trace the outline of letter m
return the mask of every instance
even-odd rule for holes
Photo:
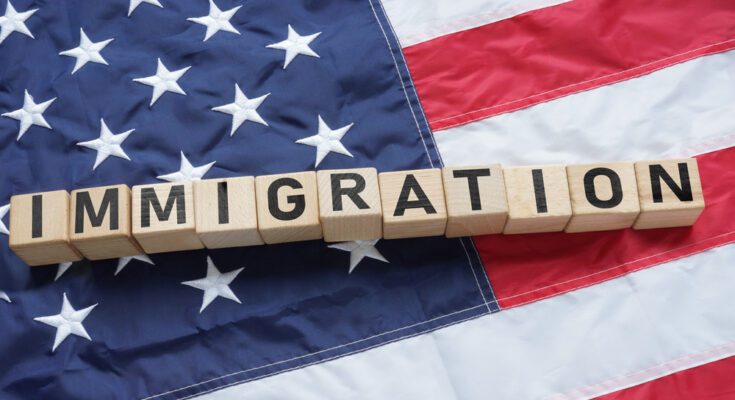
[[[115,230],[119,229],[119,203],[118,188],[110,188],[105,190],[98,212],[95,212],[89,192],[80,192],[76,193],[75,226],[75,233],[82,233],[84,230],[84,216],[86,215],[89,219],[92,227],[101,227],[109,208],[110,219],[109,217],[109,230]]]
[[[177,224],[182,224],[186,223],[185,203],[185,194],[183,185],[176,185],[171,187],[164,208],[162,208],[154,188],[148,187],[141,189],[141,227],[150,227],[150,212],[152,208],[156,215],[158,221],[168,221],[175,206],[176,208]]]

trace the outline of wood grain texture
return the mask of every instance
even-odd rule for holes
[[[196,219],[196,231],[200,239],[205,246],[210,249],[260,245],[264,243],[258,230],[257,213],[254,177],[235,177],[237,178],[215,179],[203,180],[194,182],[195,213]]]
[[[69,193],[63,190],[12,196],[10,202],[11,206],[9,246],[21,260],[30,266],[46,265],[69,261],[77,261],[83,258],[70,242],[69,233]]]
[[[503,168],[498,164],[376,173],[375,168],[313,171],[251,177],[238,177],[189,182],[151,184],[134,186],[118,185],[75,190],[70,194],[63,190],[12,196],[11,203],[9,246],[28,265],[43,265],[80,260],[84,256],[91,260],[116,258],[151,253],[259,245],[322,239],[328,242],[408,238],[444,235],[448,237],[551,232],[585,232],[628,228],[641,229],[667,228],[693,225],[706,206],[696,158],[674,160],[529,166]]]
[[[567,176],[572,205],[572,217],[564,230],[569,233],[622,229],[631,227],[638,216],[640,212],[636,179],[634,166],[632,162],[619,162],[615,163],[606,163],[575,165],[567,166]]]
[[[509,215],[504,230],[505,234],[552,232],[563,231],[572,215],[571,204],[565,166],[561,165],[545,165],[541,166],[525,166],[504,168],[504,174],[509,210]]]
[[[447,216],[442,177],[440,168],[419,170],[379,173],[379,180],[383,213],[383,238],[390,239],[433,236],[444,235],[447,222]]]
[[[442,169],[442,176],[447,208],[448,220],[445,235],[449,237],[471,236],[502,233],[508,214],[508,207],[503,170],[499,163],[484,166],[448,167]]]
[[[130,189],[125,185],[109,186],[75,190],[71,192],[71,201],[69,226],[71,242],[84,257],[90,260],[110,259],[141,254],[143,250],[132,236],[131,195]]]
[[[635,163],[635,168],[640,202],[641,212],[633,227],[635,229],[647,229],[692,226],[704,209],[705,205],[697,162],[693,157],[687,159],[640,161]]]
[[[334,242],[377,239],[382,237],[382,210],[377,170],[373,168],[363,168],[359,169],[329,170],[317,171],[320,217],[325,242]]]
[[[315,171],[305,172],[260,176],[255,178],[258,223],[260,234],[264,241],[269,244],[322,239],[322,229],[319,218],[319,206]]]
[[[180,182],[133,186],[132,191],[132,208],[133,235],[137,241],[146,253],[155,253],[190,250],[200,249],[204,247],[196,232],[195,224],[193,186],[192,182]]]

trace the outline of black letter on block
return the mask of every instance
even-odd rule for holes
[[[300,217],[305,210],[305,199],[304,195],[290,195],[286,197],[288,203],[295,205],[292,210],[287,212],[280,209],[278,202],[278,191],[282,186],[287,186],[293,189],[301,189],[303,187],[298,180],[291,178],[279,178],[271,183],[268,189],[268,208],[272,216],[279,220],[285,221],[294,220]]]
[[[119,229],[119,216],[118,211],[119,207],[118,198],[118,188],[110,188],[105,191],[100,207],[99,212],[95,213],[89,192],[76,192],[76,199],[75,222],[75,233],[82,233],[84,230],[84,217],[85,213],[89,217],[92,227],[100,227],[109,208],[110,214],[109,230],[115,230]]]
[[[228,187],[226,181],[218,182],[218,214],[219,224],[225,224],[229,223],[228,195]]]
[[[588,202],[598,208],[606,209],[615,207],[620,204],[623,199],[623,192],[620,178],[616,172],[608,168],[593,168],[586,173],[584,177],[584,185],[586,197]],[[598,176],[606,176],[610,181],[612,191],[612,195],[610,199],[606,200],[600,200],[595,191],[594,180]]]
[[[490,169],[470,169],[468,170],[456,170],[452,173],[454,178],[468,178],[469,192],[471,203],[471,210],[482,210],[478,181],[478,177],[491,176],[491,172]]]
[[[548,211],[543,174],[543,171],[540,169],[533,169],[532,174],[534,189],[536,203],[537,213],[547,213]]]
[[[678,168],[681,182],[681,186],[677,185],[673,179],[660,164],[650,165],[649,170],[652,187],[653,203],[663,203],[663,198],[660,181],[663,180],[680,201],[693,201],[692,189],[688,171],[688,167],[686,163],[679,163]]]
[[[175,204],[177,211],[177,224],[186,224],[185,198],[184,185],[171,186],[164,210],[162,209],[154,188],[147,187],[141,189],[141,227],[150,227],[150,208],[153,207],[156,216],[159,221],[168,221]]]
[[[421,187],[413,174],[407,174],[394,212],[394,216],[403,216],[406,209],[423,208],[427,214],[436,214],[437,212]],[[409,201],[408,199],[412,190],[417,195],[417,200]]]
[[[42,223],[43,219],[42,212],[42,195],[33,195],[32,198],[32,238],[37,238],[42,237],[43,233],[42,232]]]
[[[368,204],[360,197],[359,193],[365,189],[366,183],[364,177],[356,173],[336,173],[330,175],[331,181],[333,211],[342,211],[343,209],[342,196],[347,195],[359,209],[369,209]],[[351,188],[343,188],[340,181],[348,179],[355,181],[355,186]]]

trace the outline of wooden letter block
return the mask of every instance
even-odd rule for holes
[[[688,159],[652,161],[641,161],[635,163],[635,168],[640,199],[641,214],[633,225],[633,229],[646,229],[688,226],[692,226],[705,207],[705,203],[696,159],[690,158]]]
[[[509,210],[509,216],[504,230],[505,234],[552,232],[563,231],[572,214],[566,171],[565,167],[561,165],[550,165],[546,166],[529,166],[504,168],[504,174]]]
[[[88,259],[93,260],[116,258],[141,254],[142,250],[132,236],[131,213],[131,196],[130,189],[125,185],[111,186],[77,190],[71,191],[70,228],[70,237],[72,245]]]
[[[631,227],[638,216],[640,211],[634,166],[632,162],[620,162],[618,163],[609,163],[578,165],[567,166],[567,176],[572,204],[573,216],[564,230],[569,233],[622,229]]]
[[[69,231],[69,196],[68,192],[62,190],[39,193],[13,196],[10,202],[11,207],[9,245],[19,258],[30,266],[44,265],[81,260],[83,256],[70,244]]]
[[[201,180],[194,182],[196,226],[196,231],[205,246],[212,249],[245,246],[259,245],[264,244],[258,231],[257,215],[255,191],[255,179],[251,177],[238,177],[236,178]]]
[[[133,186],[133,235],[146,253],[156,253],[200,249],[204,247],[197,234],[195,227],[193,189],[193,182],[170,183]]]
[[[319,207],[315,172],[299,172],[286,174],[261,176],[255,177],[257,213],[259,229],[261,236],[266,243],[270,244],[321,239],[322,233],[319,217]]]
[[[470,236],[501,233],[507,220],[508,211],[503,170],[499,164],[484,166],[444,168],[442,173],[448,216],[446,231],[446,237]]]
[[[379,188],[377,170],[373,168],[362,169],[324,170],[317,172],[320,216],[325,242],[349,241],[377,239],[382,237],[382,211]]]
[[[383,237],[388,239],[419,237],[443,235],[447,224],[447,215],[442,182],[442,175],[440,169],[419,170],[379,173],[379,180],[383,212]]]

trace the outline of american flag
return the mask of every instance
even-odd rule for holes
[[[735,398],[735,316],[731,297],[735,289],[735,117],[735,3],[731,0],[271,0],[0,0],[0,125],[0,398],[15,399],[408,399]],[[164,254],[28,268],[8,249],[8,202],[14,194],[118,184],[136,184],[339,168],[373,167],[385,171],[472,164],[524,165],[684,157],[697,156],[707,207],[695,227],[660,230],[393,240],[328,244],[321,241]]]

